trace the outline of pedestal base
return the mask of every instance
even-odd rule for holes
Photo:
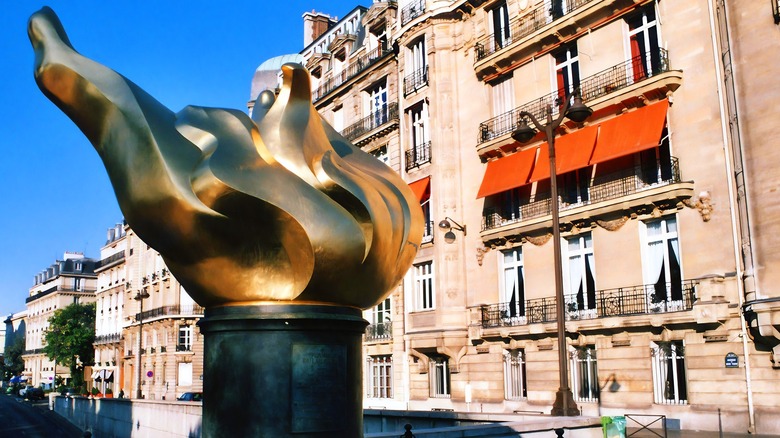
[[[310,437],[341,436],[358,437],[363,436],[362,403],[362,336],[367,325],[359,309],[335,306],[285,305],[231,306],[208,309],[199,324],[204,337],[204,372],[203,437]]]
[[[556,393],[556,397],[550,415],[553,416],[578,416],[581,414],[573,398],[573,395],[570,389],[565,391],[559,389]]]

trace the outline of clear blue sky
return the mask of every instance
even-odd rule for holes
[[[285,0],[281,1],[241,0],[222,2],[207,0],[175,1],[141,0],[124,2],[100,0],[52,0],[45,2],[15,0],[4,2],[0,11],[0,154],[0,295],[0,316],[23,310],[34,275],[61,257],[65,251],[79,251],[96,258],[106,238],[106,229],[123,218],[99,157],[75,125],[40,93],[32,77],[33,54],[26,32],[26,23],[31,14],[45,5],[51,6],[59,16],[76,50],[124,75],[176,112],[188,104],[246,110],[253,72],[259,64],[272,57],[301,51],[303,43],[302,13],[313,10],[341,17],[364,1]]]

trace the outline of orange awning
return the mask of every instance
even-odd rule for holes
[[[426,177],[408,184],[417,199],[421,202],[425,199],[425,195],[428,191],[429,186],[430,182],[430,177]]]
[[[597,143],[590,163],[593,164],[628,155],[655,147],[659,144],[665,123],[668,106],[668,100],[664,100],[614,118],[600,124],[600,130]]]
[[[488,163],[477,197],[480,198],[516,188],[526,184],[536,155],[536,148],[532,148],[516,152],[513,154]]]
[[[598,130],[598,126],[590,126],[569,134],[558,137],[555,141],[556,163],[556,174],[559,175],[588,166],[595,146]],[[539,147],[539,153],[532,173],[529,182],[533,182],[549,178],[550,168],[548,147],[546,142]]]

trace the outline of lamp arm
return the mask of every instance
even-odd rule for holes
[[[545,131],[545,125],[538,121],[534,115],[529,112],[525,111],[522,111],[517,114],[522,117],[526,117],[531,120],[531,121],[535,127],[538,131]]]
[[[449,216],[446,216],[445,219],[451,221],[453,225],[454,223],[454,228],[459,229],[457,230],[462,231],[466,236],[466,229],[465,225],[461,225]]]

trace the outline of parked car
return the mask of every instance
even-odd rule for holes
[[[18,391],[18,395],[24,397],[28,389],[33,388],[33,386],[29,385],[28,386],[24,386]]]
[[[182,401],[193,401],[198,402],[203,400],[203,396],[202,392],[185,392],[177,398],[177,400]]]
[[[28,387],[24,395],[25,399],[32,400],[41,400],[45,398],[45,395],[43,389],[39,387]]]

